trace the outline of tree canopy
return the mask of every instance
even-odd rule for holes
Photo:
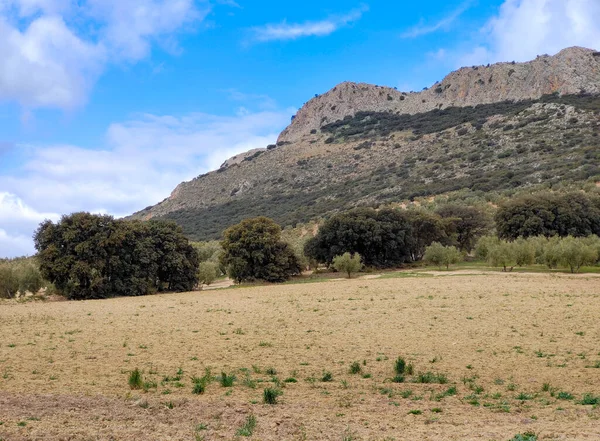
[[[335,256],[347,253],[358,253],[363,259],[363,263],[368,266],[379,267],[392,267],[400,264],[410,259],[411,225],[401,212],[390,209],[376,210],[369,208],[359,208],[335,215],[325,222],[320,228],[316,236],[308,241],[305,246],[305,254],[310,257],[322,263],[331,264]]]
[[[38,254],[42,275],[56,286],[59,292],[71,299],[89,299],[119,296],[136,296],[164,290],[183,291],[192,289],[197,282],[198,255],[183,234],[181,228],[172,222],[154,221],[149,222],[116,220],[112,217],[81,212],[63,216],[59,222],[45,221],[40,225],[34,236],[34,241]]]
[[[557,236],[564,237],[568,236],[581,237],[592,235],[600,235],[600,197],[575,192],[563,194],[544,193],[519,197],[509,200],[500,206],[495,217],[496,225],[499,237],[510,240],[520,237],[543,236]]]
[[[285,242],[281,240],[281,227],[272,220],[264,216],[244,220],[238,224],[229,228],[223,233],[221,262],[228,270],[230,277],[239,283],[246,281],[261,280],[271,282],[282,282],[301,271],[298,261],[291,247]]]

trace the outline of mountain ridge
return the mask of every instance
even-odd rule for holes
[[[421,194],[432,194],[462,188],[488,188],[490,183],[519,187],[556,179],[581,180],[594,175],[597,167],[588,166],[599,150],[598,142],[600,98],[600,52],[574,46],[563,50],[554,56],[540,56],[527,63],[502,63],[458,69],[426,90],[411,93],[401,92],[391,88],[360,83],[344,82],[304,104],[274,145],[237,155],[225,162],[219,169],[178,185],[170,197],[133,215],[137,218],[165,217],[179,221],[190,236],[199,239],[216,237],[222,229],[244,217],[260,214],[268,215],[283,223],[294,223],[354,205],[397,200]],[[500,175],[507,170],[513,170],[513,176],[504,182]],[[567,159],[572,163],[571,170],[560,165]],[[348,181],[359,187],[347,189]]]

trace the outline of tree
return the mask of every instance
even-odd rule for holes
[[[19,290],[21,293],[30,292],[34,294],[38,293],[44,285],[44,281],[38,267],[31,263],[25,263],[19,270]]]
[[[71,299],[85,299],[141,295],[159,290],[189,291],[197,284],[196,273],[198,265],[198,255],[183,234],[182,229],[172,222],[152,221],[148,222],[116,220],[110,216],[94,215],[87,213],[76,213],[63,216],[59,222],[44,221],[33,236],[38,255],[42,276],[52,282],[61,293]]]
[[[570,269],[571,273],[575,273],[580,270],[581,266],[594,264],[598,258],[598,253],[595,247],[591,245],[586,245],[582,239],[572,237],[571,235],[561,240],[559,248],[560,252],[559,262]]]
[[[224,237],[221,243],[223,250],[221,261],[228,269],[230,277],[238,283],[245,281],[260,280],[271,282],[281,282],[289,279],[292,275],[299,274],[301,269],[295,254],[289,245],[281,240],[281,227],[271,219],[264,217],[247,219],[229,228],[223,233]]]
[[[333,257],[347,253],[359,253],[365,265],[381,268],[397,266],[410,259],[410,253],[409,246],[411,234],[411,225],[400,211],[388,209],[378,211],[370,208],[360,208],[338,214],[333,216],[322,225],[315,237],[307,241],[304,248],[305,255],[329,266],[333,261]]]
[[[424,260],[429,263],[436,265],[441,268],[444,265],[448,270],[450,265],[460,262],[462,259],[462,255],[456,247],[452,246],[444,246],[438,242],[434,242],[425,249]]]
[[[445,229],[445,225],[442,219],[438,214],[422,210],[407,210],[404,215],[411,227],[411,234],[409,242],[409,249],[412,261],[417,261],[422,259],[426,248],[434,242],[438,242],[442,243],[448,240]]]
[[[477,242],[475,249],[475,256],[480,259],[487,261],[489,252],[491,248],[499,244],[500,241],[497,236],[488,235],[486,236],[482,236]]]
[[[7,265],[0,265],[0,298],[13,298],[18,293],[19,289],[19,281],[15,270],[11,266]]]
[[[488,256],[488,261],[491,266],[498,267],[502,267],[504,272],[512,271],[516,264],[516,260],[513,248],[511,244],[507,242],[502,241],[497,244],[493,246],[489,249]]]
[[[442,207],[437,210],[437,214],[442,217],[446,226],[446,234],[461,251],[471,251],[474,247],[478,238],[488,232],[490,228],[491,220],[485,212],[478,208],[453,204],[449,204]]]
[[[209,261],[200,262],[197,277],[198,275],[198,280],[201,285],[210,285],[217,277],[218,266],[214,263]]]
[[[563,237],[570,235],[576,237],[583,237],[595,234],[600,235],[600,197],[578,192],[564,194],[542,193],[511,199],[500,206],[495,217],[496,226],[499,237],[513,241],[519,237],[544,236],[549,237],[557,235]]]
[[[342,255],[335,256],[333,260],[333,267],[338,271],[347,273],[349,279],[351,275],[361,270],[362,266],[361,260],[361,256],[357,253],[353,254],[347,252]]]
[[[520,267],[535,264],[535,259],[536,251],[533,245],[533,243],[522,238],[520,238],[510,244],[511,245],[516,265]]]

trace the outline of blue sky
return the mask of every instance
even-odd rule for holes
[[[398,87],[402,90],[421,90],[460,66],[500,61],[523,61],[573,45],[600,48],[600,0],[488,0],[397,2],[378,0],[359,2],[329,0],[294,2],[235,0],[0,0],[0,241],[0,257],[33,253],[31,234],[41,220],[80,210],[125,215],[166,198],[178,183],[217,167],[223,160],[239,152],[268,145],[289,122],[291,117],[306,100],[346,80]]]

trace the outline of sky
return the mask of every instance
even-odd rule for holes
[[[271,144],[304,102],[346,80],[395,87],[403,91],[422,90],[458,67],[505,61],[525,61],[575,45],[600,49],[600,0],[422,0],[418,2],[379,0],[305,0],[301,2],[239,0],[0,0],[0,258],[34,254],[32,235],[41,221],[78,211],[124,216],[164,200],[179,183],[216,168],[226,159],[238,153]]]

